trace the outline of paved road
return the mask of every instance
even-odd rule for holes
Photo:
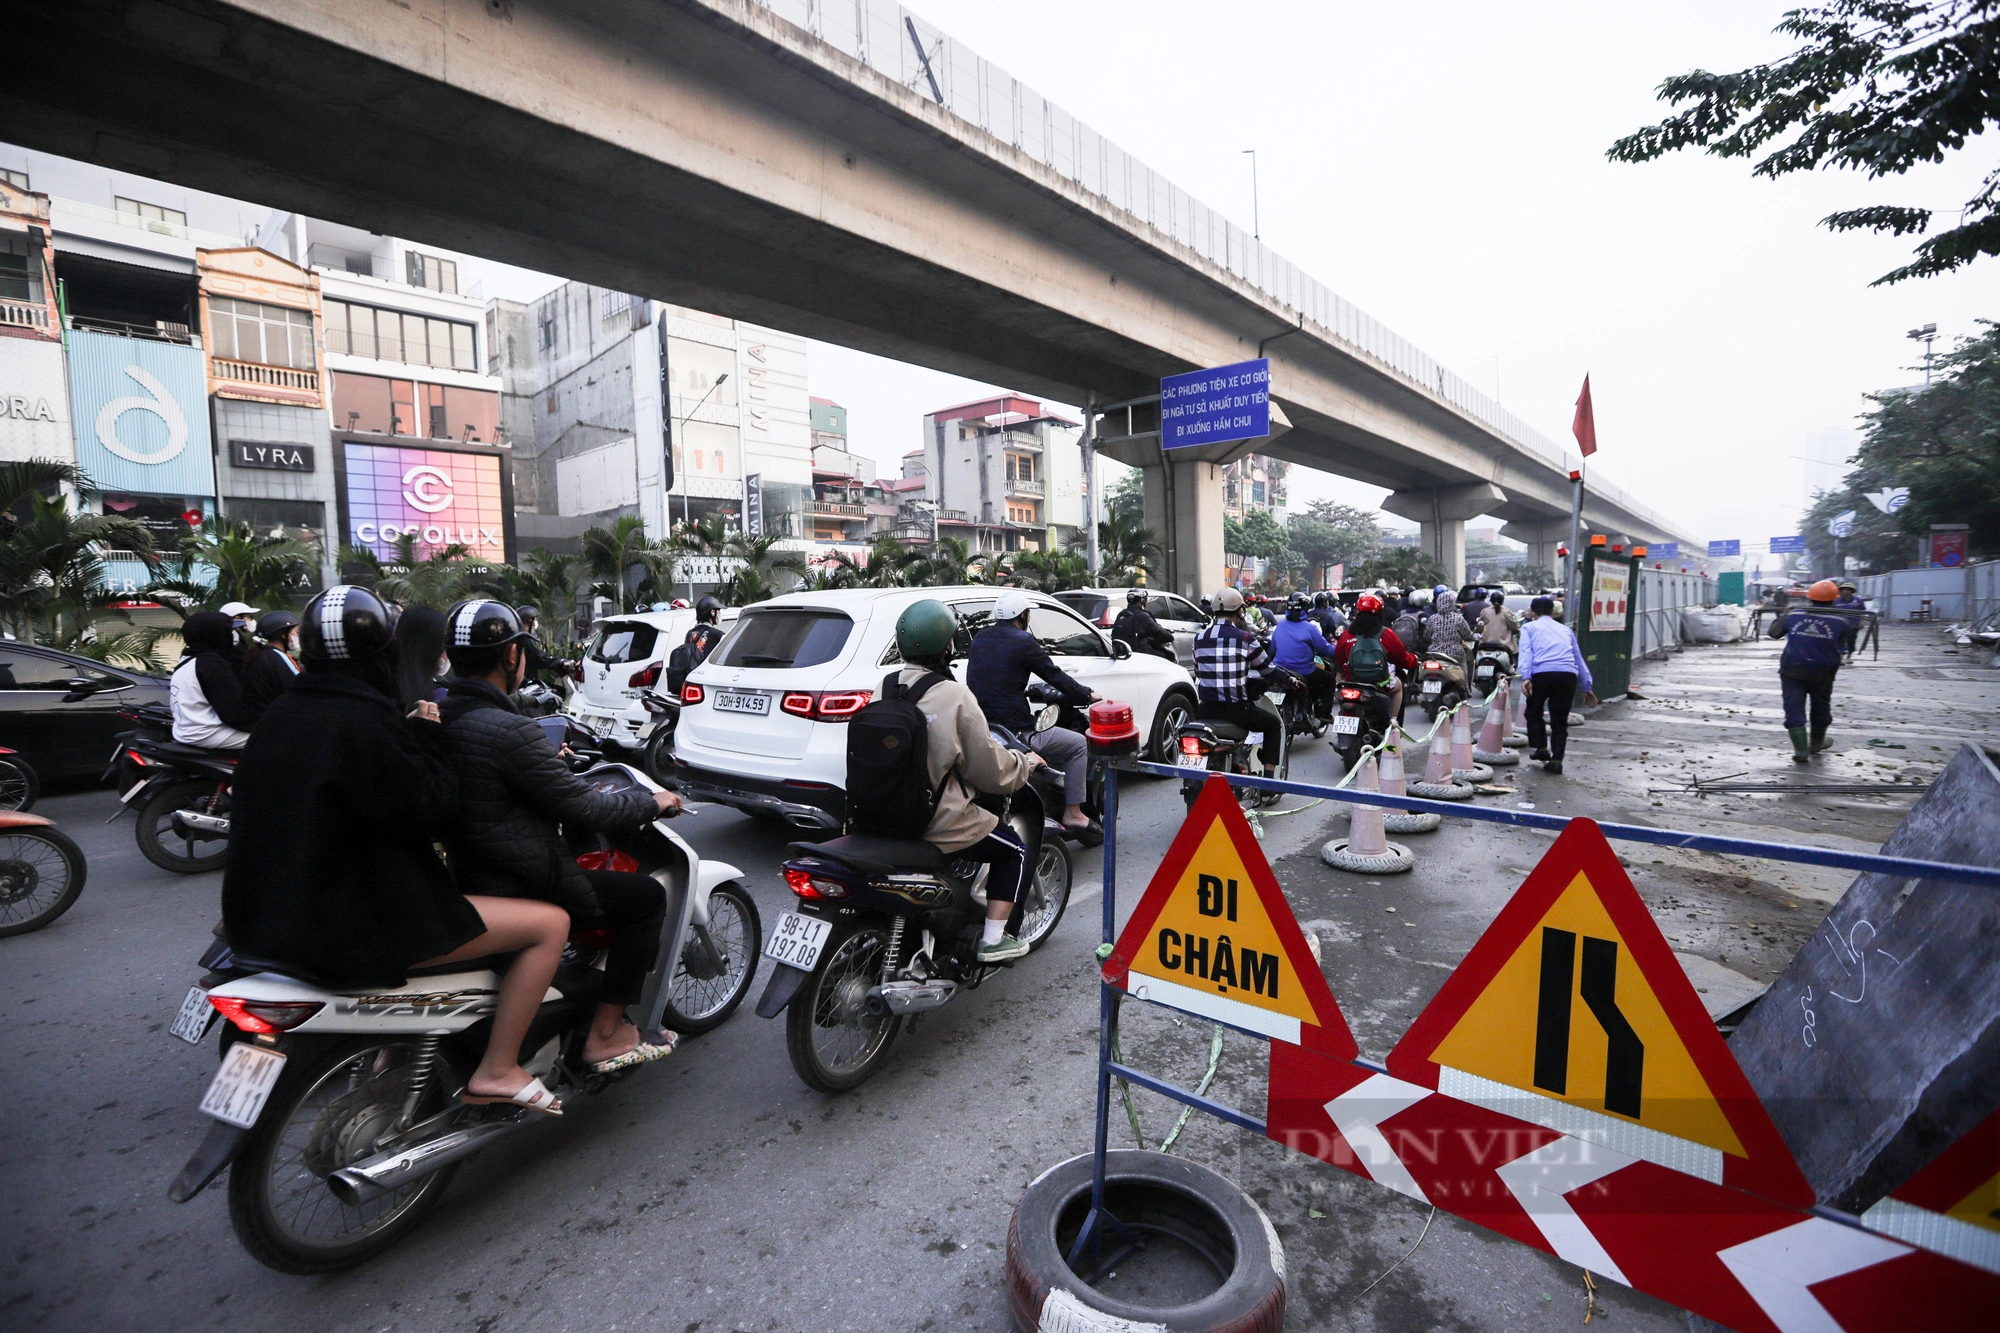
[[[46,932],[0,942],[0,1063],[13,1082],[8,1133],[0,1143],[0,1204],[11,1241],[0,1264],[0,1326],[43,1329],[508,1330],[888,1330],[1005,1328],[1002,1251],[1010,1209],[1035,1173],[1086,1146],[1097,1009],[1090,974],[1100,904],[1087,871],[1074,912],[1042,954],[916,1026],[882,1078],[843,1099],[807,1092],[786,1063],[781,1028],[748,1012],[600,1097],[575,1099],[565,1120],[495,1147],[463,1169],[426,1228],[358,1272],[312,1281],[267,1272],[235,1245],[221,1189],[177,1208],[163,1189],[204,1131],[193,1105],[214,1060],[164,1032],[217,915],[217,879],[172,877],[137,856],[128,817],[106,827],[111,796],[89,792],[50,797],[42,807],[85,845],[92,878],[76,908]],[[1237,1177],[1269,1210],[1289,1251],[1293,1328],[1573,1328],[1584,1312],[1575,1268],[1439,1214],[1365,1182],[1198,1116],[1175,1149]],[[1694,650],[1639,672],[1647,702],[1609,705],[1577,732],[1568,777],[1522,774],[1514,800],[1548,810],[1854,846],[1879,844],[1907,802],[1819,795],[1704,800],[1654,792],[1698,771],[1788,774],[1768,646]],[[1545,835],[1462,824],[1412,840],[1421,862],[1412,876],[1371,882],[1322,867],[1317,844],[1344,831],[1345,817],[1319,805],[1268,821],[1267,847],[1298,916],[1321,940],[1331,983],[1366,1053],[1380,1057],[1441,983],[1549,841]],[[1633,849],[1628,859],[1637,885],[1680,948],[1762,981],[1777,973],[1845,883],[1843,876]],[[1934,769],[1969,728],[1993,728],[2000,675],[1938,653],[1933,635],[1891,634],[1882,662],[1843,674],[1840,722],[1827,771],[1847,774]],[[682,826],[704,853],[743,865],[768,923],[787,903],[775,869],[784,838],[767,827],[713,807]],[[1210,1049],[1206,1025],[1128,1005],[1126,1057],[1185,1084],[1200,1078]],[[1122,821],[1124,907],[1164,850],[1182,811],[1172,784],[1130,783]],[[1258,1042],[1229,1036],[1213,1095],[1260,1111],[1266,1057]],[[1620,1328],[1680,1330],[1684,1317],[1654,1300],[1612,1287],[1603,1296]],[[1149,1146],[1174,1122],[1174,1107],[1143,1092],[1135,1102]],[[1330,754],[1316,746],[1296,771],[1306,779],[1336,776]]]

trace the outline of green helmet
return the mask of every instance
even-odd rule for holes
[[[900,615],[895,629],[898,650],[906,661],[924,661],[947,656],[958,628],[956,617],[940,602],[932,598],[911,603]]]

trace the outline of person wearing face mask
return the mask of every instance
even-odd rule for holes
[[[234,630],[244,645],[254,642],[259,614],[258,609],[240,601],[231,601],[220,608],[220,613],[230,618]]]
[[[249,741],[249,729],[258,717],[243,701],[241,671],[242,657],[230,619],[220,611],[199,611],[188,617],[181,627],[184,654],[171,675],[169,691],[173,738],[182,744],[221,750],[240,750]]]
[[[253,713],[253,723],[276,698],[293,684],[301,670],[297,660],[298,616],[288,611],[279,610],[266,613],[257,620],[252,646],[241,671],[243,705]]]

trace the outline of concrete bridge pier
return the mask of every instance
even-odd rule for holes
[[[1385,511],[1419,522],[1421,546],[1444,568],[1446,582],[1456,587],[1466,580],[1464,522],[1509,503],[1506,493],[1490,482],[1399,491],[1386,496],[1381,505]]]
[[[1223,543],[1224,511],[1223,464],[1204,461],[1173,459],[1142,468],[1144,495],[1143,524],[1160,535],[1165,565],[1164,587],[1193,601],[1214,594],[1222,585],[1225,574]]]
[[[1567,519],[1550,519],[1536,522],[1509,521],[1500,528],[1501,536],[1524,543],[1528,549],[1527,556],[1529,564],[1547,571],[1560,572],[1560,560],[1556,551],[1569,540],[1569,527]]]

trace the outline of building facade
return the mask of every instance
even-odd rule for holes
[[[49,198],[27,190],[25,173],[11,173],[21,177],[21,183],[0,179],[0,462],[42,458],[74,462],[76,455],[57,302]]]
[[[937,536],[964,538],[977,553],[1056,549],[1081,529],[1083,509],[1079,424],[1046,412],[1038,401],[1010,394],[941,409],[922,418],[922,447],[903,459],[903,477],[925,479],[924,501],[933,506]]]

